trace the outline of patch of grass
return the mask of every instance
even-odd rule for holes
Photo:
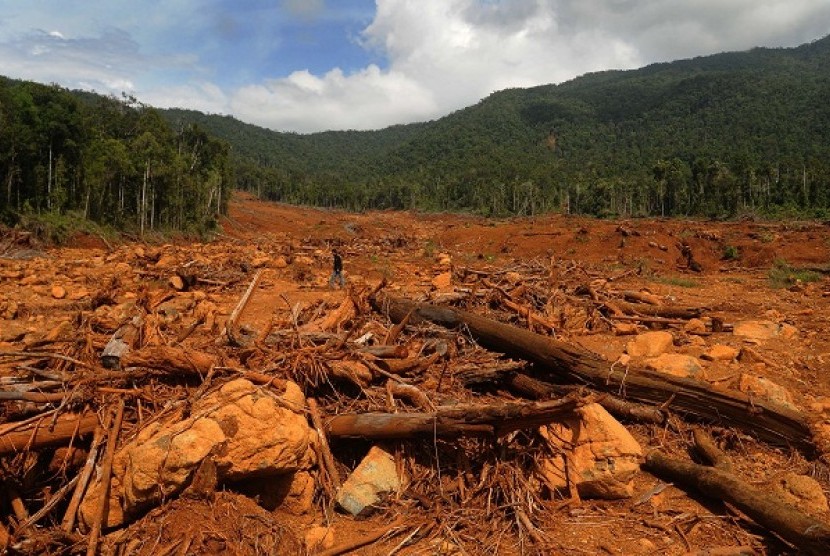
[[[657,278],[657,281],[664,284],[669,285],[687,288],[693,288],[700,287],[700,283],[690,278],[674,276],[667,277],[661,277]]]
[[[731,261],[738,260],[740,257],[740,251],[736,246],[732,245],[725,245],[723,249],[722,260]]]
[[[768,272],[768,282],[774,288],[784,288],[789,287],[798,283],[806,283],[819,281],[823,278],[820,273],[810,270],[793,268],[785,259],[776,259]]]

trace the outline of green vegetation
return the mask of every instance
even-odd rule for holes
[[[722,260],[732,261],[740,259],[740,251],[736,246],[727,244],[723,249]]]
[[[785,259],[776,259],[773,265],[768,272],[768,280],[771,286],[775,288],[784,288],[789,287],[798,283],[806,283],[819,281],[823,278],[820,273],[811,270],[799,269],[791,267]]]
[[[233,177],[228,145],[209,136],[195,125],[186,125],[174,132],[157,110],[142,105],[131,98],[118,99],[67,91],[63,88],[0,78],[0,219],[10,225],[20,224],[35,228],[44,238],[59,241],[93,223],[139,233],[165,231],[205,232],[216,225],[218,215],[225,212]]]
[[[268,199],[360,210],[370,208],[411,208],[440,211],[472,211],[487,215],[527,215],[550,210],[603,216],[688,215],[718,217],[741,215],[827,217],[830,213],[830,41],[829,37],[792,49],[758,49],[653,65],[637,70],[593,73],[559,85],[500,91],[470,107],[431,122],[363,132],[349,131],[304,135],[271,132],[230,118],[183,111],[163,112],[176,128],[194,123],[232,144],[238,185]]]
[[[700,283],[690,278],[673,276],[667,277],[661,277],[656,280],[659,282],[668,285],[676,286],[686,288],[693,288],[700,287]]]

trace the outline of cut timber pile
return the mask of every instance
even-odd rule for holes
[[[734,384],[662,369],[657,358],[692,338],[731,337],[732,326],[705,307],[684,306],[624,283],[631,271],[606,276],[571,261],[521,262],[507,268],[453,266],[451,255],[440,253],[434,267],[442,280],[425,279],[421,290],[356,279],[347,290],[327,290],[327,244],[284,237],[248,245],[217,241],[192,250],[173,246],[122,246],[91,261],[3,262],[10,283],[31,282],[15,291],[21,301],[0,321],[0,547],[16,554],[75,553],[100,554],[586,554],[735,554],[797,550],[820,555],[828,540],[825,465],[817,458],[828,451],[809,415],[760,378],[735,377]],[[581,337],[624,333],[650,344],[613,362],[578,344]],[[412,238],[392,235],[371,240],[357,236],[342,251],[372,256],[403,252]],[[21,289],[51,286],[57,280],[65,291],[56,320],[27,320],[33,313],[49,313]],[[754,463],[771,455],[800,465],[794,477],[771,473],[760,486]],[[807,504],[767,490],[768,484],[810,485],[808,471],[822,482]],[[756,322],[755,328],[735,323],[735,333],[784,334],[783,324]],[[577,535],[601,522],[620,545]],[[728,350],[707,351],[707,357],[739,358]],[[741,358],[760,360],[760,353],[741,348]],[[94,280],[84,278],[81,266],[95,267]],[[730,360],[730,372],[749,364]]]

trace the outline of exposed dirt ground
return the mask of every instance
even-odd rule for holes
[[[792,404],[815,420],[830,419],[830,342],[830,283],[823,272],[830,268],[830,225],[819,222],[725,222],[682,220],[630,220],[623,222],[561,216],[491,220],[468,216],[398,212],[353,213],[270,204],[236,193],[221,232],[211,243],[106,245],[95,238],[80,238],[73,246],[45,249],[32,242],[0,241],[0,351],[13,352],[59,342],[85,342],[87,353],[98,353],[124,316],[98,314],[99,322],[84,321],[106,292],[113,294],[112,305],[149,297],[157,307],[163,296],[176,293],[168,282],[175,270],[190,269],[203,280],[168,308],[170,324],[180,315],[179,328],[160,322],[156,332],[168,346],[195,317],[193,305],[209,300],[217,323],[181,341],[190,350],[215,351],[223,324],[243,294],[255,269],[263,269],[262,278],[237,323],[257,335],[306,311],[336,309],[348,293],[328,286],[332,246],[342,251],[346,280],[352,290],[370,289],[386,278],[388,290],[408,296],[475,295],[476,277],[485,276],[505,287],[526,280],[554,295],[571,296],[580,284],[600,290],[646,292],[673,306],[705,308],[703,315],[730,324],[754,319],[792,326],[792,333],[759,340],[711,330],[694,337],[676,323],[666,326],[675,336],[675,352],[699,357],[714,345],[752,349],[756,360],[701,361],[706,380],[719,387],[736,389],[742,372],[764,377],[788,391]],[[636,478],[633,499],[576,501],[562,496],[535,500],[531,517],[538,538],[527,538],[528,530],[491,518],[505,507],[466,506],[450,493],[457,477],[442,477],[427,474],[412,490],[436,498],[430,501],[406,493],[366,520],[356,520],[333,511],[319,491],[312,512],[299,516],[258,506],[231,488],[211,502],[179,499],[154,510],[129,528],[104,537],[103,550],[123,553],[210,554],[307,553],[302,538],[311,526],[331,525],[337,547],[387,529],[399,514],[405,517],[397,534],[355,550],[353,554],[703,554],[706,549],[743,546],[757,554],[797,553],[795,549],[720,502],[689,493],[642,471]],[[715,428],[712,432],[735,459],[736,473],[753,484],[768,485],[790,472],[813,477],[830,494],[828,466],[797,451],[771,447],[746,434]],[[615,333],[610,321],[586,309],[584,321],[574,326],[580,315],[560,315],[551,302],[537,309],[554,323],[569,322],[556,336],[616,361],[632,337]],[[626,424],[645,451],[653,447],[685,455],[691,429],[680,423],[671,428]],[[339,441],[332,446],[344,477],[367,449],[366,443]],[[223,354],[226,366],[271,367],[271,360],[239,351]],[[34,412],[22,404],[4,408],[5,419]],[[700,272],[691,270],[680,245],[689,247]],[[27,502],[37,507],[38,485],[31,483]],[[503,318],[505,312],[484,304],[475,309]],[[0,361],[0,377],[12,375],[10,361]],[[423,381],[442,380],[439,363]],[[80,321],[90,322],[85,340],[77,337]],[[451,268],[451,285],[434,282]],[[2,472],[13,476],[15,465],[7,461]],[[1,516],[11,515],[8,501],[3,501]],[[432,442],[427,439],[423,448],[430,458]],[[165,386],[156,386],[153,395],[162,396]],[[514,393],[497,391],[497,395],[515,399]],[[815,514],[827,522],[830,514]]]

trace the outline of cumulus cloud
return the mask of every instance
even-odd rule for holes
[[[58,15],[36,7],[27,15],[23,3],[0,0],[0,8],[9,16],[0,23],[0,74],[119,93],[121,89],[136,93],[141,100],[163,107],[177,106],[234,115],[246,121],[280,130],[307,132],[329,129],[373,129],[393,124],[432,119],[471,104],[499,89],[560,82],[590,71],[633,68],[652,63],[759,46],[792,46],[822,37],[830,27],[830,3],[825,0],[376,0],[375,13],[358,37],[346,36],[365,15],[353,16],[351,29],[343,31],[343,41],[356,40],[373,62],[347,72],[333,62],[327,71],[313,72],[297,59],[293,71],[275,72],[269,68],[280,51],[280,24],[292,20],[305,24],[351,13],[342,3],[322,0],[281,0],[269,3],[241,3],[224,0],[206,5],[195,0],[160,2],[145,15],[106,0],[66,1],[75,8]],[[245,75],[246,82],[223,85],[223,75]],[[103,28],[95,18],[109,22]]]

